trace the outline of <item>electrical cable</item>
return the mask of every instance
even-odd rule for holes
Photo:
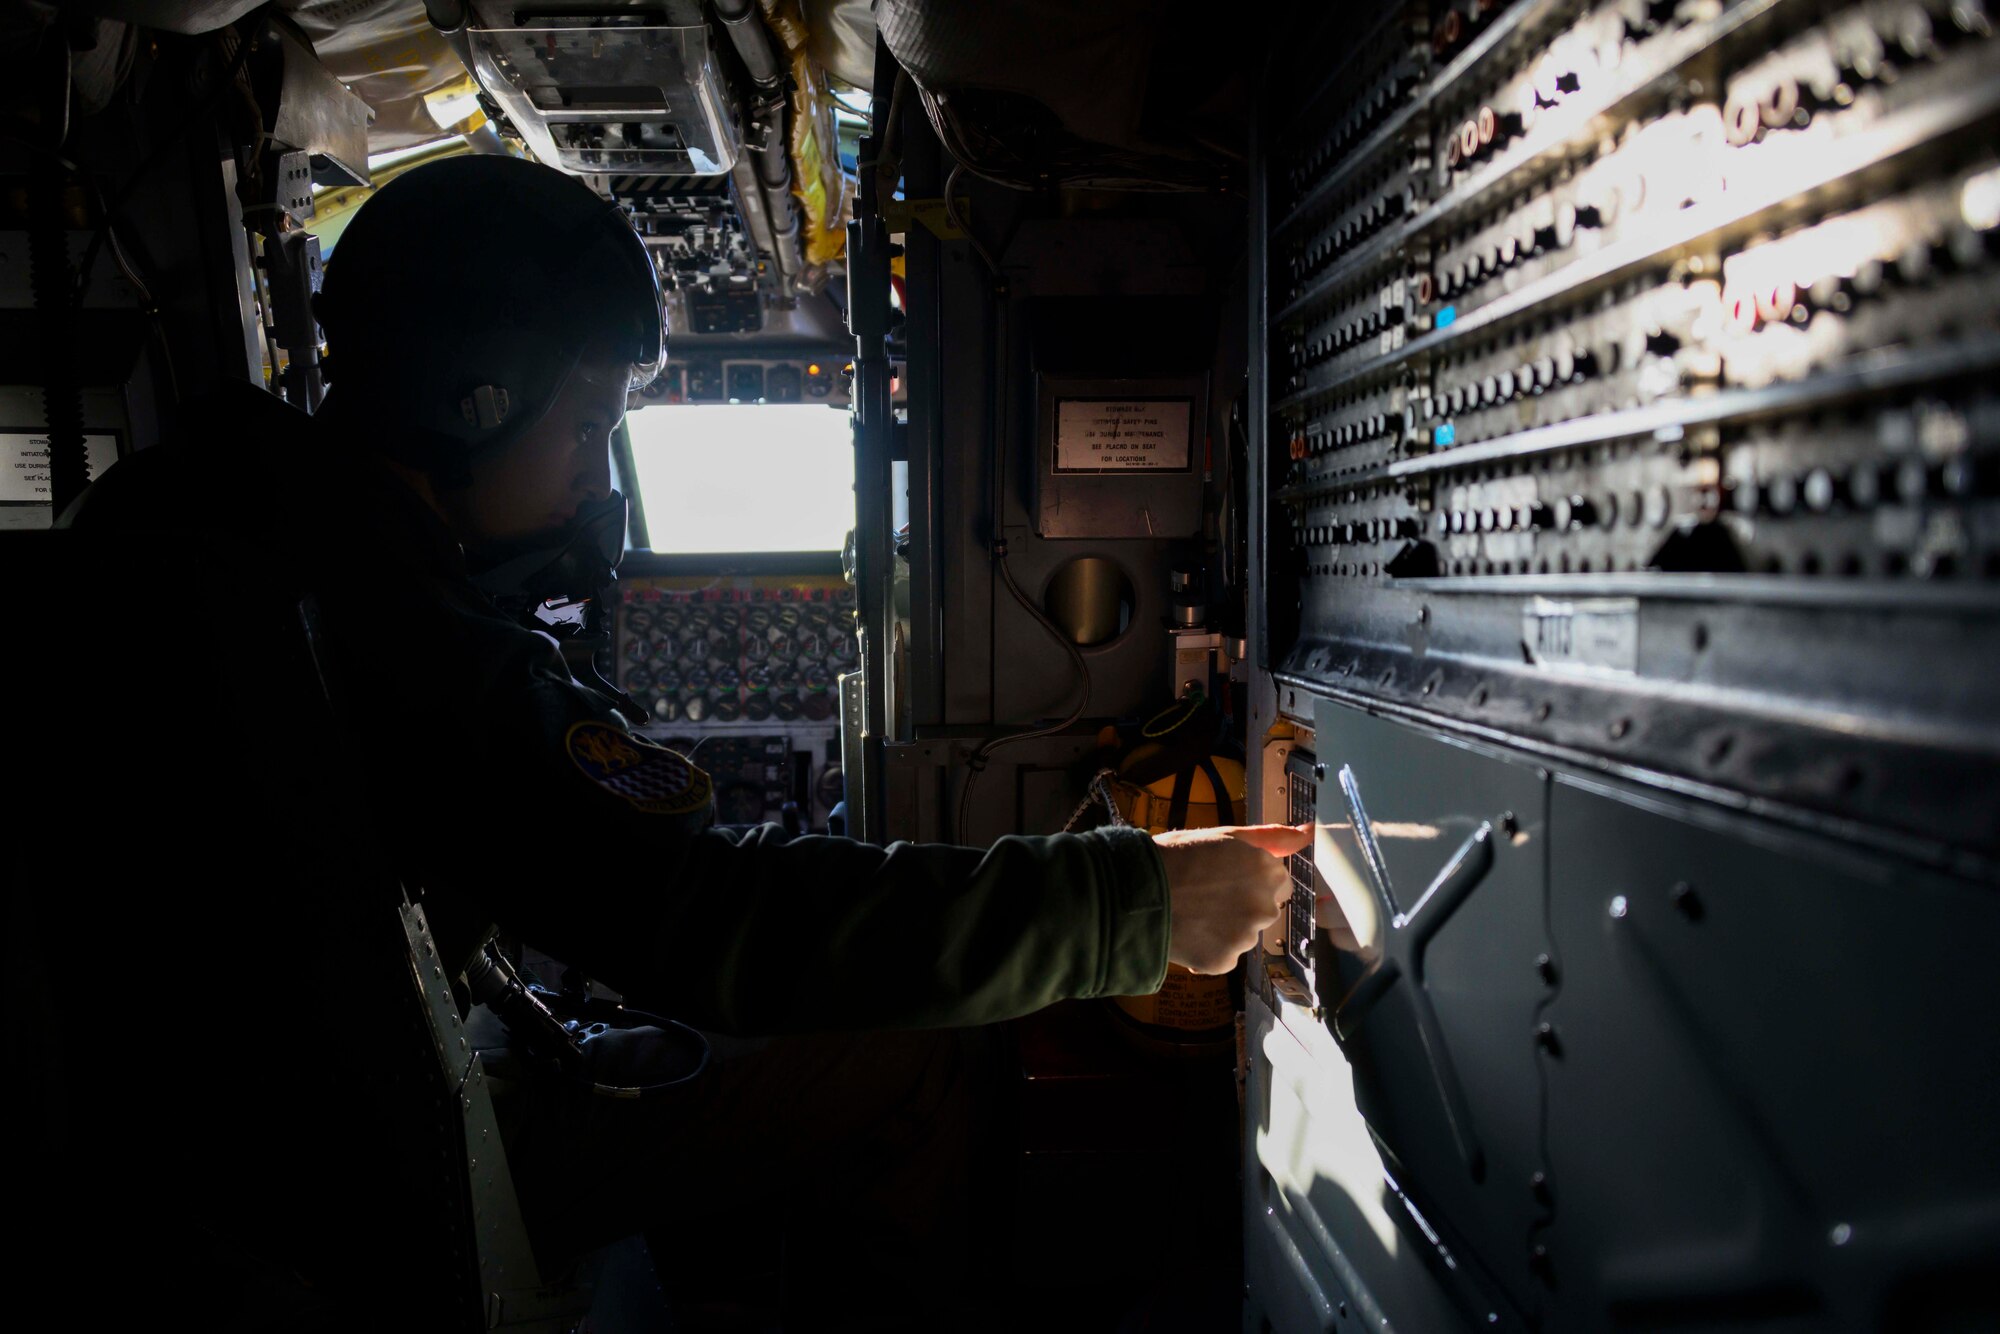
[[[947,179],[944,191],[944,206],[948,221],[955,229],[964,234],[983,263],[996,284],[1004,284],[999,267],[993,255],[967,224],[958,210],[956,189],[960,175],[966,168],[961,161],[955,164]]]
[[[1084,715],[1091,697],[1092,683],[1087,663],[1073,638],[1056,625],[1021,589],[1008,563],[1008,546],[1002,523],[1006,426],[1004,416],[1007,347],[1005,317],[1007,284],[993,255],[966,222],[957,205],[956,188],[965,164],[957,163],[946,179],[943,202],[948,221],[969,241],[991,277],[994,288],[994,408],[991,426],[991,451],[996,467],[992,483],[993,553],[996,568],[1008,593],[1064,650],[1083,689],[1074,709],[1057,723],[990,738],[975,749],[967,761],[967,773],[959,793],[956,825],[959,842],[967,841],[970,792],[992,753],[1006,746],[1064,731]]]
[[[1061,721],[988,739],[975,749],[967,761],[967,773],[959,794],[957,821],[958,839],[963,844],[968,837],[969,796],[978,776],[985,768],[992,753],[1006,746],[1062,732],[1075,724],[1086,712],[1092,693],[1092,681],[1087,662],[1073,638],[1054,623],[1021,589],[1010,570],[1005,541],[1000,541],[995,546],[995,563],[1005,587],[1021,607],[1056,640],[1066,653],[1082,689],[1075,706]]]
[[[81,269],[83,286],[87,286],[99,250],[105,245],[112,218],[121,209],[137,185],[162,158],[168,149],[177,144],[193,125],[213,110],[227,90],[235,84],[249,55],[259,46],[258,38],[238,36],[227,65],[204,101],[197,106],[133,168],[116,194],[100,210],[100,225],[84,255]],[[80,289],[77,299],[80,304],[82,293]],[[262,130],[260,109],[260,134]]]
[[[901,112],[905,87],[909,82],[907,73],[899,67],[887,105],[886,114],[876,117],[871,109],[870,125],[875,147],[874,157],[864,162],[857,162],[857,174],[874,171],[878,196],[887,198],[893,195],[901,180],[902,144]]]
[[[137,297],[140,314],[146,318],[167,379],[171,401],[180,401],[177,369],[152,290],[126,252],[110,214],[110,207],[94,175],[72,160],[42,144],[14,133],[0,133],[0,139],[37,153],[76,177],[91,193],[99,218],[99,227],[69,288],[67,299],[71,310],[82,309],[100,242],[107,244],[114,263]]]
[[[1089,188],[1152,193],[1203,192],[1240,195],[1241,191],[1227,176],[1195,160],[1182,162],[1162,156],[1148,155],[1081,141],[1054,149],[1034,161],[1023,157],[1007,142],[962,119],[945,97],[918,89],[921,103],[937,137],[948,153],[974,175],[993,184],[1027,194],[1052,188]]]
[[[1107,785],[1107,780],[1117,780],[1118,772],[1115,768],[1103,767],[1098,770],[1086,785],[1085,793],[1058,832],[1072,832],[1083,817],[1093,806],[1101,803],[1105,807],[1107,824],[1116,827],[1128,825]]]
[[[43,155],[78,178],[93,195],[99,222],[76,270],[68,298],[70,309],[80,309],[86,297],[100,251],[108,248],[115,264],[133,290],[164,369],[170,398],[177,402],[180,397],[177,368],[151,287],[141,278],[119,235],[116,221],[123,205],[143,177],[180,138],[218,103],[223,93],[237,82],[246,60],[257,45],[256,39],[237,36],[228,63],[209,96],[135,166],[114,198],[108,198],[92,173],[51,148],[12,133],[4,137]]]

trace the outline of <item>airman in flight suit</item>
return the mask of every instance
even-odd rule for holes
[[[446,947],[469,950],[496,924],[652,1010],[729,1033],[967,1027],[1021,1015],[1062,999],[1152,992],[1171,960],[1210,973],[1228,969],[1276,914],[1289,886],[1282,860],[1304,837],[1283,826],[1151,836],[1129,829],[1002,839],[988,849],[892,844],[711,828],[709,779],[690,760],[631,731],[612,696],[572,677],[554,643],[499,610],[475,577],[573,544],[579,523],[602,521],[612,500],[608,442],[634,386],[661,365],[665,333],[650,257],[616,208],[570,177],[512,158],[453,158],[396,178],[360,211],[330,263],[318,310],[329,343],[330,398],[310,419],[255,391],[111,470],[76,512],[77,528],[224,526],[245,536],[266,566],[315,598],[334,654],[334,696],[363,770],[365,805],[398,876],[424,888]],[[429,328],[409,313],[413,300],[451,313],[449,327]]]

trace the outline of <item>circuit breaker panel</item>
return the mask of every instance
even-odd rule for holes
[[[1264,277],[1262,414],[1264,819],[1313,810],[1319,840],[1251,998],[1250,1301],[1271,1327],[1653,1329],[1969,1328],[2000,1314],[1964,1277],[2000,1254],[2000,1154],[1980,1127],[2000,1112],[2000,991],[1960,944],[2000,949],[2000,263],[2000,45],[1980,0],[1472,0],[1317,13],[1271,53],[1252,225]]]
[[[1348,695],[1398,701],[1542,743],[1675,775],[1734,800],[1830,815],[1991,865],[2000,843],[1991,794],[1995,696],[1970,664],[1993,661],[2000,568],[2000,184],[2000,50],[1979,0],[1814,5],[1773,1],[1518,4],[1397,8],[1340,72],[1275,80],[1298,104],[1272,114],[1267,183],[1272,534],[1273,597],[1272,650],[1282,675]]]
[[[823,828],[843,795],[838,739],[837,679],[857,666],[852,590],[835,576],[718,576],[639,577],[624,583],[617,621],[615,686],[651,717],[640,730],[697,763],[714,778],[717,819],[725,825],[788,821],[804,828]]]

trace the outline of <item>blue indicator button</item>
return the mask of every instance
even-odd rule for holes
[[[1434,319],[1434,327],[1441,330],[1455,323],[1457,312],[1455,306],[1443,306],[1437,312]]]
[[[1438,447],[1448,447],[1454,445],[1456,436],[1454,423],[1444,423],[1434,428],[1433,435],[1434,445]]]

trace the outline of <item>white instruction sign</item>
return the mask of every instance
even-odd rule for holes
[[[1523,612],[1523,644],[1534,663],[1547,668],[1630,674],[1638,670],[1638,599],[1616,598],[1557,600],[1538,597],[1529,600]]]
[[[1056,442],[1056,472],[1182,471],[1190,467],[1191,400],[1063,399],[1057,403]]]
[[[49,440],[47,434],[16,431],[0,431],[0,504],[50,504],[52,499],[49,470]],[[86,452],[92,481],[101,476],[118,460],[116,435],[109,433],[85,435]]]

